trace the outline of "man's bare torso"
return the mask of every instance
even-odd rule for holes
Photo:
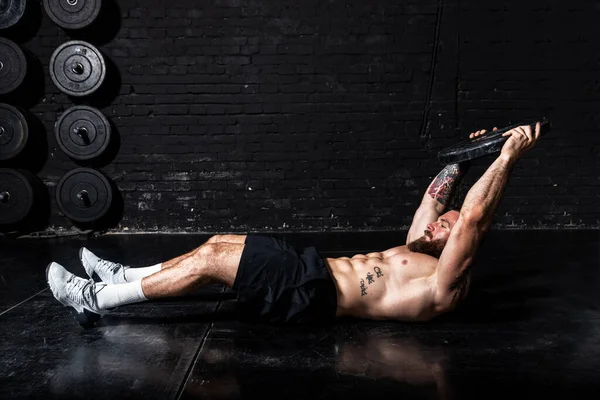
[[[325,259],[329,267],[337,287],[338,295],[337,317],[348,316],[371,319],[388,319],[412,321],[423,321],[428,320],[454,307],[456,302],[449,300],[436,298],[436,285],[437,259],[428,255],[409,251],[407,246],[399,246],[380,252],[358,255],[352,257],[330,258]]]

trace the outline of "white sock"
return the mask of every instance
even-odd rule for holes
[[[153,266],[137,268],[125,268],[124,273],[125,280],[128,282],[132,282],[140,280],[148,276],[160,271],[162,268],[162,262]]]
[[[141,280],[120,284],[110,284],[98,286],[98,291],[96,292],[97,304],[100,309],[108,309],[120,306],[144,301],[148,300],[143,293]]]

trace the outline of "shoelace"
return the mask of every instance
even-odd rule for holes
[[[84,304],[97,310],[97,301],[93,287],[94,289],[93,279],[85,280],[81,278],[77,278],[74,274],[67,281],[67,286],[70,290],[67,290],[67,296],[72,300],[78,304]]]
[[[108,270],[111,274],[115,274],[118,269],[124,267],[122,264],[109,261],[101,259],[98,264],[102,268],[107,268]]]

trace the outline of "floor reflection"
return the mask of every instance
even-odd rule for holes
[[[165,398],[178,391],[183,384],[186,373],[190,368],[200,345],[202,337],[208,328],[208,324],[198,324],[198,334],[191,335],[188,329],[173,329],[173,325],[154,321],[145,324],[137,323],[128,323],[132,318],[120,317],[120,324],[107,324],[94,328],[80,331],[79,338],[55,338],[62,342],[77,340],[80,346],[66,347],[68,354],[61,354],[62,363],[56,363],[56,368],[47,371],[49,393],[59,396],[69,393],[69,398],[94,397],[93,388],[99,376],[102,380],[101,385],[104,398],[109,393],[120,393],[125,387],[129,392],[126,398],[136,398],[138,393],[140,398]]]
[[[426,346],[413,337],[390,337],[365,334],[362,338],[341,342],[338,351],[336,367],[340,373],[353,375],[373,379],[389,378],[402,383],[417,386],[425,386],[434,385],[439,399],[448,399],[449,391],[447,382],[445,365],[447,357],[442,348]]]
[[[359,397],[385,393],[406,395],[412,398],[425,398],[448,399],[452,397],[447,378],[447,355],[444,347],[427,345],[410,333],[402,334],[379,327],[371,329],[358,328],[354,326],[340,326],[309,333],[261,328],[226,330],[225,337],[216,336],[208,339],[198,359],[184,392],[184,397],[190,398],[198,394],[211,398],[228,399],[259,396],[263,398],[328,398],[344,396]]]

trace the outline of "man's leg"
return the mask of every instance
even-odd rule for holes
[[[247,235],[215,235],[208,239],[208,241],[204,244],[222,243],[239,244],[244,244]],[[191,256],[198,250],[196,248],[190,252],[167,261],[161,264],[163,270],[170,268],[178,264],[178,263]]]
[[[153,266],[133,268],[111,261],[101,259],[87,249],[82,248],[80,252],[80,259],[89,277],[93,277],[95,273],[104,282],[116,284],[136,281],[144,278],[162,270],[170,268],[193,255],[196,251],[196,248],[190,252]],[[214,235],[204,244],[221,243],[244,244],[247,235]]]
[[[195,292],[200,286],[218,283],[232,288],[237,273],[244,247],[242,243],[221,242],[216,240],[208,242],[201,246],[190,255],[156,273],[142,279],[142,289],[144,294],[148,299],[186,295]]]
[[[77,313],[79,322],[83,324],[96,320],[108,310],[124,305],[142,302],[154,298],[181,296],[192,292],[202,285],[214,283],[220,283],[232,288],[237,272],[245,244],[217,242],[203,244],[190,255],[169,268],[137,281],[118,284],[95,283],[91,280],[77,277],[58,264],[53,262],[46,268],[46,277],[51,290],[56,299],[66,306],[72,307]]]
[[[140,281],[118,284],[99,286],[99,290],[95,291],[97,305],[101,309],[108,309],[127,304],[135,303],[157,298],[183,296],[196,292],[199,287],[209,284],[219,283],[231,288],[235,279],[241,258],[244,244],[222,243],[206,243],[195,250],[192,254],[166,269],[162,270],[144,278]]]

